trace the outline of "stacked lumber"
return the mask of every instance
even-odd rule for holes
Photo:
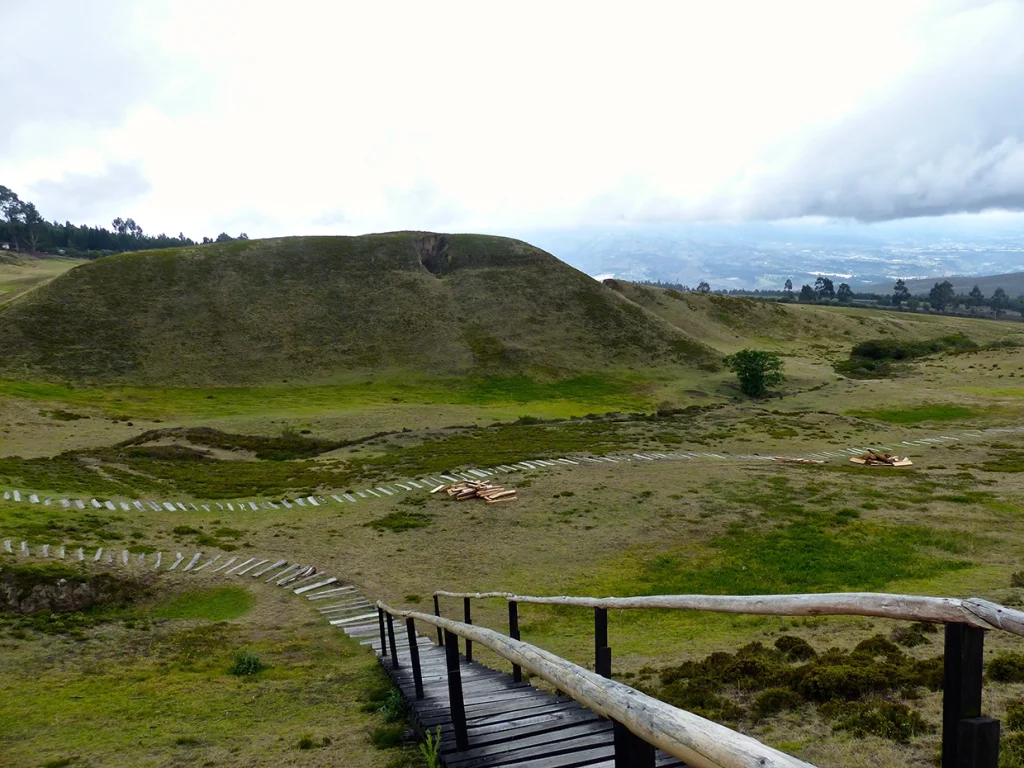
[[[912,461],[907,457],[901,458],[891,454],[870,450],[860,456],[852,457],[850,461],[857,464],[872,466],[890,466],[895,467],[912,466]]]
[[[821,460],[802,458],[797,458],[777,456],[772,458],[775,462],[782,463],[805,464],[820,465],[826,463]]]
[[[439,486],[431,490],[431,493],[437,493],[443,490],[451,497],[461,501],[477,498],[483,498],[487,504],[505,503],[517,500],[516,490],[503,487],[492,483],[472,481],[464,481],[447,486]]]

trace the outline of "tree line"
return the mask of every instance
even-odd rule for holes
[[[785,302],[816,303],[871,303],[881,307],[905,308],[914,311],[930,310],[951,313],[962,309],[976,315],[981,308],[988,308],[997,319],[1006,311],[1015,311],[1024,316],[1024,294],[1012,299],[1003,288],[997,287],[991,296],[986,297],[976,284],[968,294],[959,294],[948,280],[935,283],[928,293],[912,294],[902,279],[897,280],[892,295],[854,291],[847,283],[842,283],[836,288],[832,279],[819,275],[813,286],[805,284],[796,293],[791,279],[787,279],[782,289],[736,289],[712,291],[708,283],[702,280],[695,289],[680,283],[656,281],[637,281],[641,284],[690,292],[754,297]]]
[[[7,187],[0,185],[0,247],[10,250],[37,253],[54,253],[87,258],[95,258],[114,253],[204,244],[249,238],[243,232],[236,238],[223,232],[215,238],[203,237],[200,242],[187,237],[182,233],[175,237],[163,233],[155,235],[147,234],[134,219],[117,217],[112,221],[110,229],[85,225],[76,226],[67,221],[62,224],[55,220],[50,223],[41,215],[34,203],[21,200],[17,194]]]

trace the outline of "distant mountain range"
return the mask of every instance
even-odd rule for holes
[[[930,288],[937,276],[958,275],[970,280],[980,276],[1024,271],[1024,228],[1017,219],[986,219],[975,217],[948,217],[941,219],[920,219],[868,224],[832,222],[768,222],[600,227],[516,232],[516,236],[537,245],[592,276],[679,283],[695,286],[704,279],[715,289],[778,289],[790,278],[797,288],[823,274],[861,291],[871,286],[891,285],[898,278],[927,280]]]
[[[912,294],[927,294],[936,282],[949,281],[958,294],[968,294],[976,284],[985,297],[991,297],[995,290],[1001,287],[1011,299],[1024,294],[1024,272],[1011,273],[979,277],[973,276],[945,276],[905,281],[908,288]],[[893,282],[888,282],[866,287],[865,291],[885,294],[893,292]]]

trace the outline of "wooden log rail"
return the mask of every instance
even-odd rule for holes
[[[395,609],[379,601],[377,606],[389,630],[382,633],[382,645],[387,638],[394,654],[392,619],[399,618],[432,625],[443,632],[449,665],[450,701],[457,742],[461,723],[464,730],[465,713],[457,711],[462,700],[458,669],[458,637],[467,643],[477,643],[517,666],[544,680],[589,709],[619,724],[637,739],[684,761],[694,768],[812,768],[810,764],[767,746],[752,738],[686,711],[678,709],[621,683],[603,677],[540,648],[489,629],[424,613]],[[617,737],[616,750],[619,764]]]
[[[1000,722],[981,715],[984,631],[1000,630],[1024,637],[1024,613],[980,598],[948,598],[876,593],[836,593],[750,596],[676,595],[617,597],[528,596],[505,592],[454,592],[439,590],[434,593],[435,618],[440,616],[440,597],[463,599],[466,624],[471,622],[471,601],[475,599],[503,599],[508,602],[510,634],[519,639],[518,608],[519,603],[580,607],[594,609],[595,673],[605,678],[611,678],[611,650],[608,646],[608,609],[637,609],[688,610],[762,615],[795,616],[852,615],[911,621],[943,623],[945,627],[942,744],[942,768],[997,768]]]

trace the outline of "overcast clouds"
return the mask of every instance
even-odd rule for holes
[[[132,216],[148,230],[201,235],[227,230],[256,236],[417,228],[500,231],[513,228],[652,221],[836,216],[872,220],[1024,206],[1024,2],[944,2],[554,3],[377,3],[0,0],[7,74],[0,82],[0,181],[36,202],[46,217],[107,224],[114,216]]]

